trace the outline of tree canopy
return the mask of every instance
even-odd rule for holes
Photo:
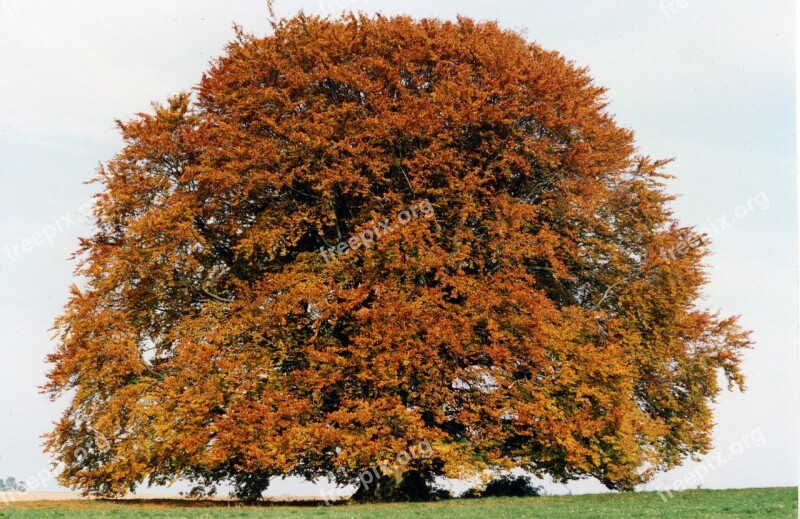
[[[257,496],[276,476],[329,477],[342,484],[378,465],[423,480],[517,467],[561,481],[592,476],[612,489],[628,489],[710,447],[713,402],[722,380],[743,387],[739,356],[750,340],[736,322],[697,305],[707,279],[702,258],[708,253],[705,237],[675,220],[664,184],[666,163],[638,154],[632,132],[614,123],[603,88],[594,84],[587,70],[493,23],[355,15],[330,20],[302,15],[273,23],[274,34],[258,38],[240,32],[194,89],[119,124],[125,147],[98,171],[94,234],[80,242],[77,273],[81,278],[56,326],[59,340],[45,390],[54,398],[68,394],[69,404],[45,446],[63,466],[60,482],[99,495],[121,494],[144,482],[159,484],[185,477],[206,484],[232,482],[241,496]],[[399,467],[397,455],[424,441],[432,453]]]

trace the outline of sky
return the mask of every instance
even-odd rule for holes
[[[679,221],[710,233],[714,252],[708,259],[709,282],[702,305],[728,315],[740,315],[742,326],[753,330],[754,348],[745,354],[746,392],[723,392],[715,404],[714,450],[705,457],[659,476],[642,490],[792,486],[798,485],[798,348],[797,205],[795,94],[796,15],[793,1],[670,0],[542,1],[502,0],[486,1],[275,0],[276,15],[289,17],[297,13],[332,15],[348,10],[452,19],[459,15],[498,22],[588,68],[597,84],[608,88],[609,109],[620,125],[635,130],[640,152],[655,158],[674,158],[668,191],[680,195],[672,206]],[[150,103],[192,88],[234,34],[233,23],[256,35],[270,34],[264,0],[146,0],[134,2],[0,0],[0,320],[2,357],[0,367],[0,477],[13,476],[34,483],[37,490],[57,490],[41,438],[64,407],[65,401],[52,402],[37,389],[45,380],[45,356],[54,349],[51,326],[66,301],[75,266],[68,256],[91,230],[85,217],[95,185],[86,185],[98,164],[111,158],[123,146],[114,122],[150,110]],[[292,480],[275,483],[269,494],[315,494],[314,487]],[[603,491],[596,481],[581,481],[565,485],[545,484],[551,493]]]

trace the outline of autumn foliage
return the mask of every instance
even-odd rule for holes
[[[78,272],[81,278],[56,326],[59,338],[45,390],[54,398],[67,394],[70,404],[47,440],[47,448],[62,465],[61,482],[91,493],[114,496],[138,485],[187,478],[206,484],[229,481],[243,497],[257,496],[273,477],[290,475],[346,481],[378,465],[428,483],[438,475],[457,477],[516,467],[561,481],[592,476],[613,489],[628,489],[710,447],[711,403],[719,392],[718,373],[741,387],[740,354],[750,341],[735,321],[696,306],[704,284],[705,239],[674,220],[663,184],[665,163],[637,155],[632,132],[617,126],[606,108],[604,93],[582,68],[492,23],[356,16],[333,20],[302,16],[274,23],[274,35],[261,39],[240,33],[195,89],[119,125],[126,143],[120,154],[99,169],[95,235],[81,241]],[[371,243],[327,262],[320,252],[428,200],[433,212],[383,233]],[[427,440],[433,453],[399,468],[395,455]]]

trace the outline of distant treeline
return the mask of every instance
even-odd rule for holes
[[[0,477],[0,491],[10,491],[23,492],[28,489],[23,481],[17,481],[17,479],[13,477],[8,477],[4,480]]]

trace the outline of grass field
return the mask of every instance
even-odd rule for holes
[[[534,498],[494,498],[475,500],[452,500],[434,503],[420,503],[373,505],[304,506],[272,505],[249,507],[231,505],[226,503],[71,501],[49,501],[19,502],[0,506],[0,518],[12,517],[31,518],[76,518],[91,517],[124,518],[142,517],[147,518],[302,518],[360,519],[405,518],[491,519],[514,518],[714,518],[722,517],[749,518],[797,518],[797,488],[767,488],[735,490],[698,490],[675,493],[666,502],[656,493],[607,494]]]

